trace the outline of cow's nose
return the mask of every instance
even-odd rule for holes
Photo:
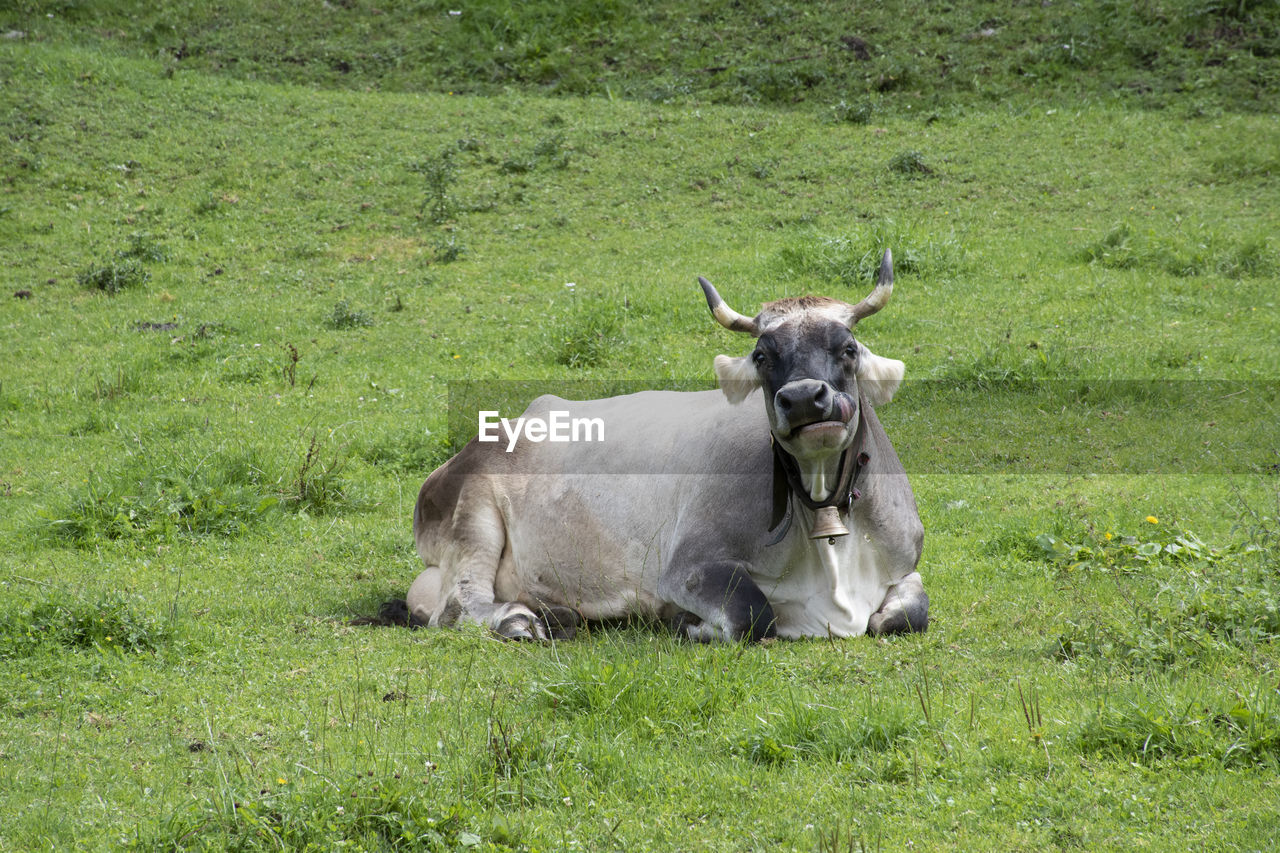
[[[779,390],[775,396],[775,407],[790,419],[803,420],[825,417],[830,408],[832,398],[830,387],[827,383],[811,379],[790,382]]]

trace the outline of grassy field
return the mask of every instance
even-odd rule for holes
[[[462,7],[415,4],[151,4],[10,3],[0,22],[0,321],[6,357],[0,384],[0,849],[852,850],[873,849],[1271,849],[1280,817],[1280,467],[1277,306],[1280,150],[1275,3],[1012,6],[940,3],[920,28],[887,3],[846,27],[835,4],[746,4],[746,12],[658,3],[642,16],[617,3]],[[883,247],[898,259],[894,303],[858,330],[872,351],[906,361],[908,384],[880,414],[912,476],[927,534],[923,571],[934,620],[923,637],[692,647],[646,625],[600,628],[569,644],[510,645],[479,631],[379,631],[345,624],[405,589],[417,571],[409,524],[419,483],[469,428],[468,394],[709,384],[714,354],[746,351],[709,318],[694,276],[707,275],[738,310],[804,291],[860,299]],[[1032,63],[1033,48],[1073,43],[1093,53]]]

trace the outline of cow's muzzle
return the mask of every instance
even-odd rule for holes
[[[789,436],[818,432],[844,433],[856,413],[856,405],[849,395],[835,390],[828,383],[812,379],[805,379],[791,382],[779,389],[774,398],[774,409],[777,417],[779,434]]]

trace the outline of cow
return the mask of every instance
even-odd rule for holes
[[[541,396],[526,409],[525,419],[545,418],[558,412],[604,424],[602,440],[589,442],[471,442],[425,479],[414,510],[414,539],[424,567],[399,605],[412,626],[486,625],[503,638],[530,640],[571,638],[584,620],[657,619],[694,641],[760,641],[768,638],[841,637],[926,630],[929,602],[917,569],[924,533],[907,476],[872,406],[888,403],[904,376],[903,362],[875,355],[851,334],[857,322],[885,307],[893,288],[892,254],[885,251],[873,291],[856,306],[825,297],[786,298],[768,303],[751,319],[730,308],[707,279],[698,277],[709,308],[720,326],[756,339],[750,355],[714,358],[719,389],[699,392],[650,391],[584,402]]]

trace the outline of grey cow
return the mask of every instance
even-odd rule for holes
[[[415,507],[414,536],[425,566],[399,607],[410,623],[429,627],[478,621],[506,638],[571,637],[581,621],[640,615],[663,620],[685,636],[700,641],[757,640],[768,637],[843,636],[926,630],[929,604],[917,568],[924,533],[906,474],[872,407],[889,401],[904,376],[903,362],[876,356],[851,335],[855,323],[886,305],[892,289],[892,257],[886,251],[874,291],[856,306],[818,296],[771,301],[752,319],[730,309],[707,280],[700,280],[711,311],[721,326],[756,338],[755,350],[745,357],[714,359],[720,390],[689,393],[654,391],[578,403],[547,395],[532,402],[524,417],[546,419],[558,413],[604,425],[600,442],[470,443],[426,479]]]

